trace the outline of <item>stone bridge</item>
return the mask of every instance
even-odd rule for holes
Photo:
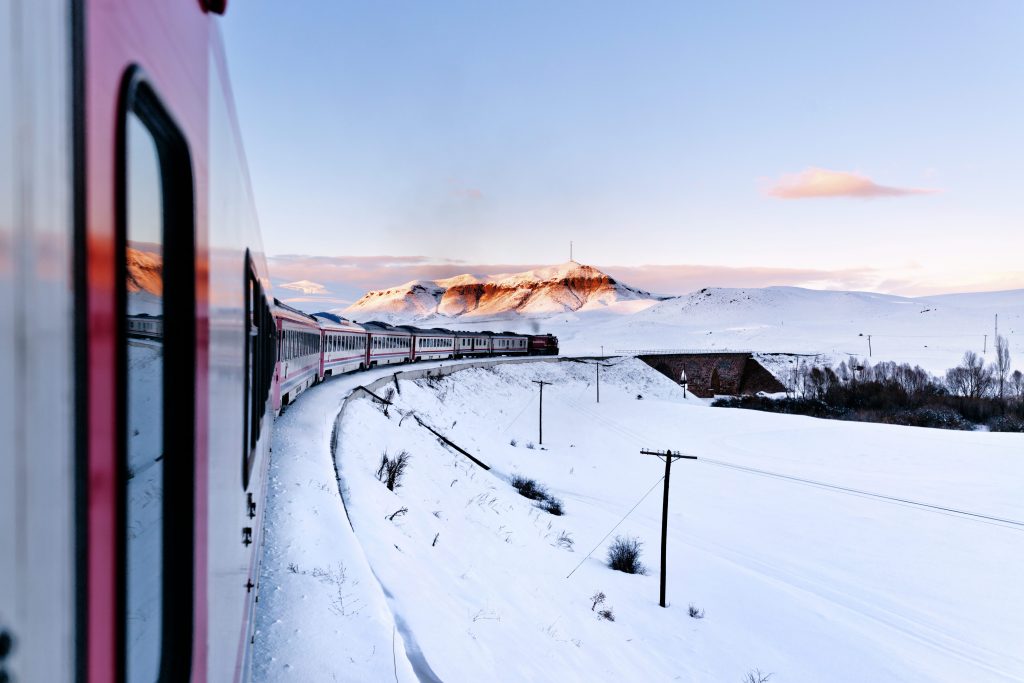
[[[688,389],[698,397],[710,398],[717,394],[734,395],[744,395],[765,392],[772,393],[786,391],[778,379],[754,358],[752,352],[740,351],[648,351],[639,350],[628,352],[676,382],[680,382],[685,377]]]

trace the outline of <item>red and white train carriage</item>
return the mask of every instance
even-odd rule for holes
[[[380,322],[373,321],[362,324],[369,334],[366,367],[376,367],[380,365],[407,363],[413,361],[413,336],[408,330]]]
[[[313,316],[302,312],[275,299],[273,311],[278,333],[278,368],[276,374],[276,387],[274,405],[275,410],[279,411],[281,406],[291,403],[302,392],[322,379],[323,361],[321,353],[322,331],[320,322]]]
[[[319,322],[323,337],[323,350],[320,373],[321,378],[366,368],[369,334],[364,327],[331,314],[321,313],[314,316]]]

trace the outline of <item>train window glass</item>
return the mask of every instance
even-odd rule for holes
[[[245,318],[246,367],[245,371],[246,387],[242,465],[242,488],[246,491],[255,461],[256,449],[261,431],[263,419],[273,377],[276,354],[277,333],[271,311],[248,250],[245,257],[246,303]]]
[[[118,498],[121,509],[123,552],[118,584],[123,592],[121,623],[124,680],[129,683],[187,679],[192,657],[193,554],[195,440],[195,211],[192,168],[187,144],[149,86],[135,70],[126,78],[118,141],[117,220],[123,328],[118,361],[122,382],[121,483]]]
[[[126,406],[127,416],[126,481],[127,543],[127,602],[128,680],[158,680],[160,664],[162,613],[164,463],[163,458],[163,334],[149,331],[133,324],[142,314],[163,320],[163,263],[162,196],[159,159],[155,141],[138,118],[131,114],[128,121],[126,257],[126,312],[128,317]]]

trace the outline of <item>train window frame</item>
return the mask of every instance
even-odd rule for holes
[[[241,475],[242,491],[248,490],[267,409],[276,361],[278,335],[269,302],[250,251],[246,249],[244,260],[245,321],[244,334],[245,349],[244,356],[243,444]]]
[[[115,231],[118,309],[117,352],[118,374],[118,454],[120,474],[117,488],[118,526],[118,562],[117,577],[119,605],[117,645],[117,664],[127,676],[129,659],[128,628],[128,444],[127,277],[129,126],[133,118],[143,125],[156,149],[160,183],[164,335],[162,375],[175,381],[162,381],[162,452],[175,454],[163,459],[162,488],[160,612],[161,624],[158,681],[186,680],[190,675],[193,657],[195,496],[197,402],[196,389],[196,202],[192,153],[184,133],[139,65],[129,66],[122,80],[117,121],[115,187],[116,198]]]

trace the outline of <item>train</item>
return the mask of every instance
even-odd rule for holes
[[[280,350],[274,386],[273,407],[276,412],[293,401],[305,389],[337,374],[359,371],[386,365],[412,363],[424,361],[496,356],[539,355],[558,355],[558,338],[551,334],[520,334],[512,332],[458,331],[442,328],[425,329],[410,325],[393,325],[375,320],[361,324],[327,312],[308,314],[275,299],[273,308]]]
[[[227,0],[13,0],[0,5],[0,71],[0,277],[0,374],[7,383],[0,406],[0,680],[17,682],[247,681],[251,678],[270,443],[275,416],[309,387],[334,375],[417,361],[479,356],[558,353],[555,336],[424,329],[303,313],[275,299],[262,243],[218,24]]]

